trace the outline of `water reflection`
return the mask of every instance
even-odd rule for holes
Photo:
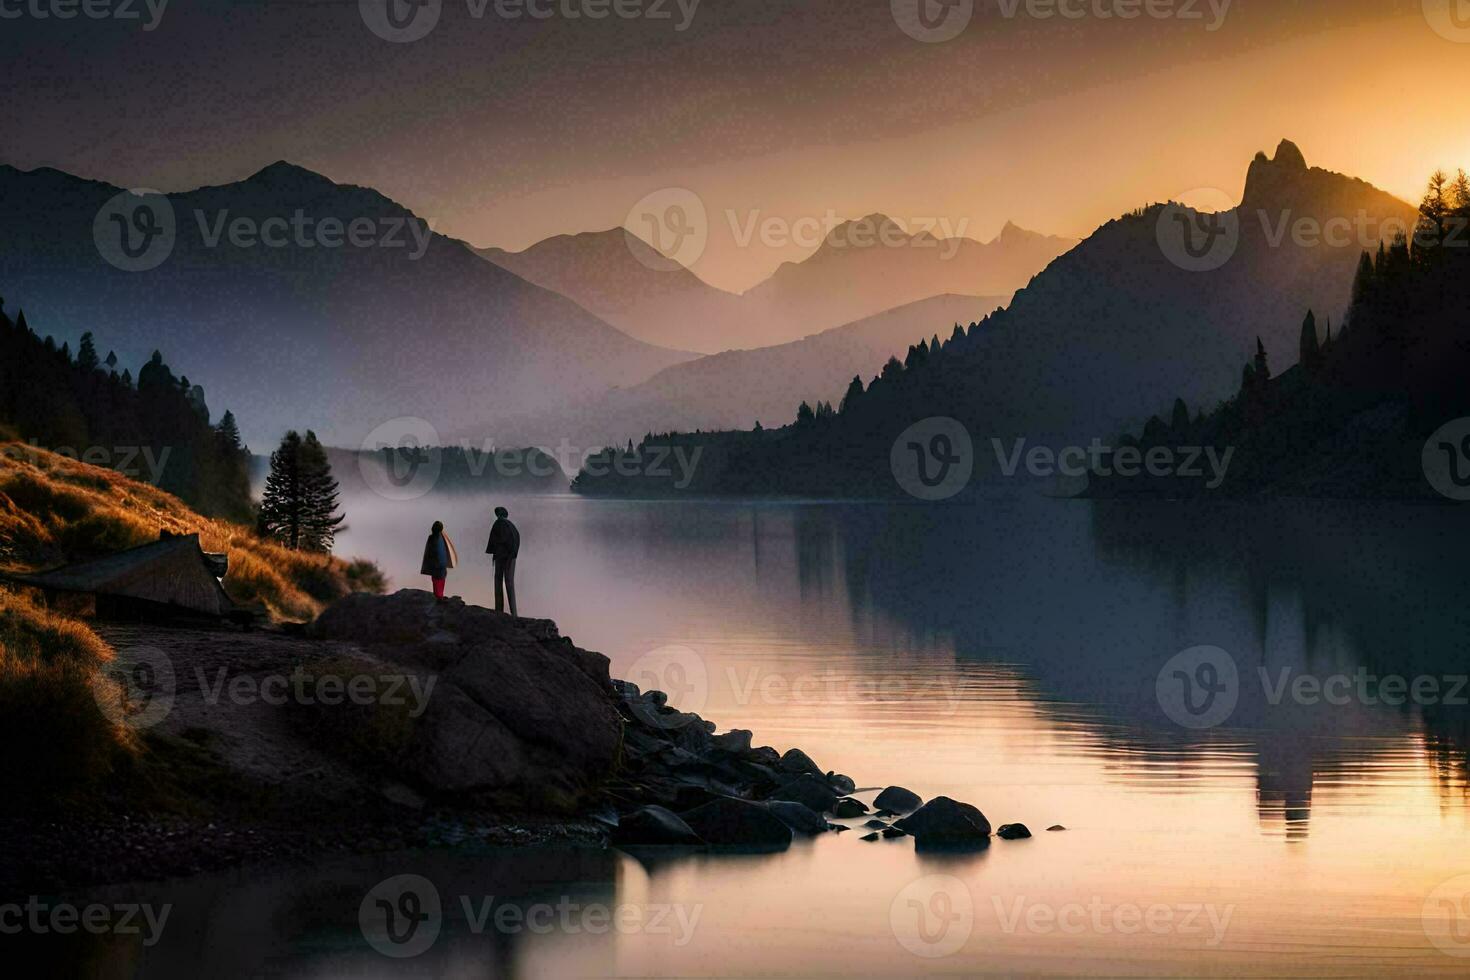
[[[1189,791],[1229,772],[1254,772],[1261,825],[1296,839],[1306,835],[1316,784],[1340,802],[1373,785],[1391,785],[1409,769],[1430,768],[1446,806],[1464,806],[1467,721],[1464,654],[1470,635],[1470,584],[1460,573],[1468,517],[1456,508],[1292,502],[1258,505],[1072,503],[1001,498],[979,513],[969,508],[807,508],[796,511],[801,562],[825,565],[840,550],[849,600],[857,618],[881,614],[920,636],[949,636],[959,661],[993,665],[1019,659],[1035,697],[1061,727],[1090,729],[1077,748],[1103,756],[1105,772],[1144,790]],[[1161,709],[1156,683],[1163,663],[1182,650],[1206,643],[1226,650],[1239,669],[1239,701],[1222,727],[1199,731],[1177,725]],[[802,569],[800,582],[823,581],[828,573]],[[1423,682],[1424,704],[1413,703],[1414,678]],[[1401,690],[1383,679],[1404,677]]]

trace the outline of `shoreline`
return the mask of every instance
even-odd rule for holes
[[[888,787],[870,804],[857,799],[854,779],[821,768],[799,749],[752,745],[752,732],[735,728],[718,735],[716,724],[667,704],[667,695],[610,677],[607,657],[578,648],[549,621],[516,619],[453,599],[438,604],[426,591],[403,590],[388,597],[354,592],[301,631],[98,623],[95,630],[117,650],[115,669],[129,675],[146,666],[166,682],[151,694],[135,735],[141,748],[104,791],[69,809],[0,817],[11,846],[0,860],[0,887],[51,891],[206,874],[261,861],[295,861],[416,849],[549,844],[781,852],[799,838],[862,828],[843,819],[866,820],[866,841],[912,836],[916,846],[988,847],[992,828],[978,808],[940,796],[927,802],[902,787]],[[395,681],[361,702],[318,700],[328,682],[348,691],[359,681]],[[261,695],[313,677],[318,687],[278,701]],[[384,693],[405,688],[424,694],[411,708]]]

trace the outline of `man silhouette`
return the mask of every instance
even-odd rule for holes
[[[495,567],[495,595],[497,612],[504,612],[505,599],[508,595],[511,616],[518,616],[514,581],[516,561],[520,545],[520,536],[517,528],[508,518],[508,510],[504,507],[495,507],[496,519],[490,532],[486,553],[492,556]]]

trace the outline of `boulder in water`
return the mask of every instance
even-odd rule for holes
[[[827,784],[824,778],[808,774],[791,779],[773,792],[771,798],[777,800],[786,800],[803,804],[818,812],[830,811],[837,801],[838,796]]]
[[[1030,838],[1032,835],[1028,828],[1023,824],[1019,823],[1013,823],[1000,826],[996,831],[996,836],[1006,840],[1013,840]]]
[[[923,803],[922,798],[908,789],[898,786],[889,786],[878,795],[874,802],[875,808],[891,810],[895,813],[907,813],[917,810]]]
[[[681,817],[666,808],[649,804],[621,817],[617,826],[612,832],[611,839],[614,844],[626,846],[699,846],[705,843]]]
[[[682,814],[683,821],[709,845],[717,847],[739,847],[755,849],[783,849],[791,845],[792,831],[778,816],[765,806],[747,801],[726,797],[722,797]]]
[[[855,782],[849,777],[845,775],[832,772],[827,772],[826,778],[829,785],[837,792],[844,795],[851,794],[856,788]]]
[[[992,825],[977,807],[942,796],[933,799],[908,816],[896,822],[894,826],[907,832],[919,843],[961,843],[989,838]]]
[[[825,832],[829,825],[821,814],[800,803],[785,801],[771,801],[765,804],[767,808],[787,825],[792,831],[812,835]]]

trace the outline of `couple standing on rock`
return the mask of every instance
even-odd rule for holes
[[[508,518],[508,510],[504,507],[495,507],[496,519],[491,529],[486,551],[494,561],[495,608],[497,612],[504,612],[505,599],[508,595],[511,616],[518,616],[514,582],[516,562],[520,545],[520,536],[517,528]],[[436,598],[444,602],[447,571],[458,564],[457,552],[442,523],[436,520],[426,543],[420,573],[430,576]]]

